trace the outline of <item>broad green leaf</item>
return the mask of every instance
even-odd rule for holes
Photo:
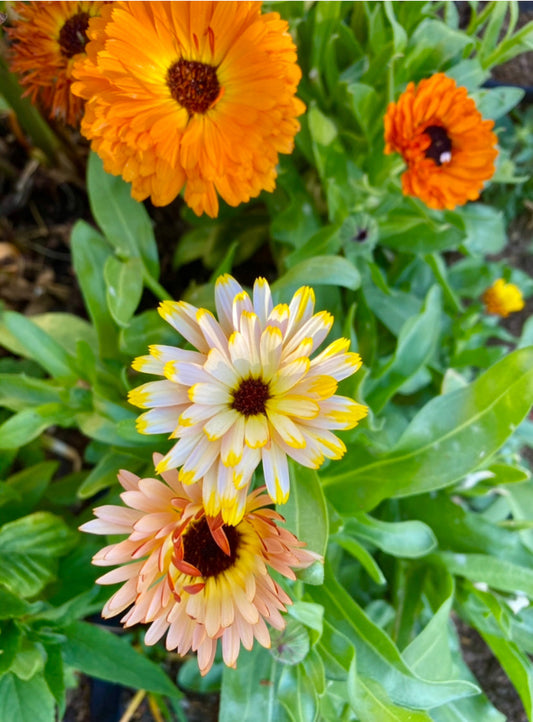
[[[470,253],[478,255],[496,254],[503,250],[507,242],[504,216],[502,211],[490,206],[479,203],[470,203],[453,211],[459,215],[465,225],[466,237],[463,242],[465,247]]]
[[[431,527],[422,522],[414,520],[402,522],[386,522],[372,517],[366,514],[356,514],[354,518],[348,519],[344,527],[345,533],[364,539],[387,553],[400,558],[417,558],[427,555],[435,548],[437,543]]]
[[[17,494],[17,500],[12,503],[6,504],[0,511],[0,523],[9,520],[25,515],[31,511],[42,497],[58,467],[58,462],[52,461],[45,461],[24,469],[8,478],[5,484]]]
[[[512,642],[495,635],[491,635],[485,632],[481,631],[481,635],[492,651],[502,666],[507,675],[513,684],[520,697],[529,720],[533,715],[533,666],[528,656],[521,651],[516,644]]]
[[[74,268],[84,299],[87,310],[97,332],[100,354],[104,357],[111,357],[115,356],[117,328],[108,310],[106,295],[106,287],[102,272],[108,258],[112,257],[112,251],[108,242],[94,229],[85,222],[80,220],[74,225],[71,236],[71,250]]]
[[[59,644],[47,644],[45,647],[47,657],[44,669],[44,678],[49,688],[52,693],[59,708],[59,716],[63,716],[65,704],[65,678],[63,661],[63,657],[61,652],[61,648]]]
[[[402,652],[402,657],[413,671],[427,679],[442,680],[453,678],[454,674],[452,658],[451,659],[449,634],[450,614],[454,598],[454,586],[452,577],[448,575],[448,594],[425,627]]]
[[[318,708],[318,699],[316,691],[303,666],[301,664],[293,666],[285,666],[281,674],[278,685],[277,696],[281,704],[290,718],[292,722],[311,722],[316,719]]]
[[[356,648],[358,665],[365,671],[365,675],[383,685],[386,693],[394,704],[416,709],[428,709],[458,698],[476,693],[477,687],[463,680],[435,681],[425,680],[417,676],[404,662],[397,648],[388,635],[373,622],[327,570],[325,584],[320,587],[310,587],[308,591],[314,600],[324,606],[325,617],[332,626],[348,638]],[[321,653],[326,645],[320,643]],[[323,628],[326,633],[326,623]]]
[[[142,263],[139,258],[130,258],[122,261],[113,256],[108,256],[104,266],[104,277],[106,284],[106,298],[109,309],[114,320],[121,326],[126,326],[135,312],[141,298],[143,289],[143,272]]]
[[[27,637],[23,637],[17,654],[11,667],[10,671],[22,680],[27,681],[42,672],[44,667],[44,657],[40,646],[36,642],[30,641]]]
[[[28,614],[31,609],[30,605],[17,594],[8,590],[5,586],[0,585],[0,619],[6,619],[20,617]]]
[[[290,463],[289,468],[291,480],[289,499],[285,505],[279,505],[278,510],[284,516],[288,528],[300,541],[304,541],[310,550],[324,556],[328,538],[328,529],[329,521],[327,508],[317,471]],[[317,584],[322,583],[323,573],[321,562],[317,562],[309,568],[298,571],[298,577],[311,584]]]
[[[22,638],[22,633],[20,627],[12,619],[0,625],[0,677],[10,670],[17,655]]]
[[[55,722],[54,698],[42,677],[38,674],[27,682],[10,673],[0,679],[0,719],[6,722],[12,720],[18,722]]]
[[[525,91],[518,87],[507,86],[498,88],[486,89],[482,89],[471,95],[476,104],[478,110],[484,118],[496,120],[504,115],[518,104],[524,95]]]
[[[46,583],[54,579],[56,558],[69,550],[73,546],[74,536],[62,519],[48,512],[41,511],[5,524],[0,529],[0,576],[7,589],[24,597],[31,597],[38,593]]]
[[[475,582],[482,582],[492,588],[507,592],[523,593],[533,598],[533,569],[525,567],[503,559],[497,559],[487,554],[464,554],[448,552],[440,552],[439,556],[445,564],[450,573],[460,576]]]
[[[351,707],[356,712],[359,722],[408,722],[431,722],[431,717],[425,711],[408,709],[399,706],[393,703],[379,682],[362,675],[358,675],[355,668],[357,663],[354,657],[349,673],[349,679],[347,687]]]
[[[124,258],[140,257],[151,275],[157,279],[159,272],[158,253],[150,217],[142,204],[131,197],[131,187],[120,176],[112,176],[104,171],[102,162],[96,153],[91,152],[88,163],[88,172],[87,176],[89,197],[92,213],[104,235],[116,250],[118,255]]]
[[[433,355],[440,333],[440,318],[442,313],[440,288],[434,285],[428,293],[420,314],[409,319],[402,327],[394,354],[390,361],[383,367],[365,395],[365,401],[375,414],[379,413],[388,401],[405,382],[423,368]]]
[[[76,373],[72,357],[64,350],[62,346],[30,319],[14,311],[6,311],[0,315],[0,337],[2,345],[11,350],[16,351],[22,348],[21,355],[36,360],[52,377],[72,377]],[[9,337],[14,338],[16,342],[16,350],[9,342]]]
[[[61,389],[48,380],[39,379],[27,376],[23,373],[0,373],[0,405],[8,408],[14,411],[19,411],[28,406],[37,406],[48,403],[59,402]]]
[[[269,652],[256,644],[250,653],[241,649],[236,670],[224,666],[219,717],[219,722],[257,722],[259,709],[261,722],[286,722],[290,719],[280,705],[277,695],[277,686],[283,667],[275,661]]]
[[[32,321],[41,329],[54,339],[68,354],[75,356],[78,342],[84,340],[92,346],[96,346],[96,335],[93,327],[85,319],[72,314],[55,311],[37,315],[32,317]]]
[[[142,689],[159,694],[175,697],[181,696],[180,691],[173,685],[160,666],[134,650],[127,641],[98,626],[81,621],[77,621],[61,629],[67,638],[63,648],[65,661],[69,665],[91,676],[137,689]]]
[[[92,497],[101,490],[109,487],[116,483],[118,471],[123,468],[133,472],[137,471],[140,463],[139,458],[110,449],[109,453],[104,454],[85,479],[78,489],[78,496],[83,499]]]
[[[464,238],[464,232],[446,219],[435,221],[430,216],[422,216],[411,211],[400,208],[389,213],[387,217],[379,221],[379,242],[385,246],[400,251],[413,254],[426,254],[438,251],[450,250],[458,248]]]
[[[353,557],[359,561],[361,565],[373,580],[377,584],[381,585],[386,584],[386,579],[383,573],[373,557],[366,548],[352,537],[346,534],[337,533],[330,536],[330,541],[336,543]]]
[[[53,425],[58,425],[64,427],[72,425],[73,419],[72,411],[62,403],[50,403],[33,408],[28,408],[16,413],[0,426],[0,449],[18,448],[28,443],[40,435],[42,431]]]
[[[293,266],[276,281],[272,285],[272,291],[280,294],[295,290],[302,285],[329,285],[346,287],[355,290],[360,286],[360,276],[355,266],[347,260],[338,256],[315,256]]]
[[[299,601],[295,601],[288,609],[289,615],[306,626],[315,631],[320,635],[322,634],[323,624],[323,618],[324,610],[320,605],[309,602]]]
[[[434,490],[455,483],[474,470],[499,449],[530,410],[533,400],[533,346],[512,352],[475,380],[472,384],[433,399],[416,415],[392,451],[384,456],[360,461],[358,467],[332,476],[321,476],[326,495],[334,506],[345,514],[355,513],[373,508],[384,498],[406,496]],[[341,463],[349,468],[351,464],[349,452]]]

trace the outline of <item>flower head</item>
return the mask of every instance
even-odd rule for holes
[[[226,523],[236,524],[243,515],[247,488],[256,467],[262,462],[266,485],[271,496],[277,503],[285,503],[289,493],[288,456],[307,467],[319,468],[326,458],[338,459],[345,453],[345,445],[331,430],[353,428],[367,413],[367,408],[349,398],[335,394],[339,381],[356,372],[362,363],[359,355],[349,351],[348,339],[336,340],[311,359],[312,354],[325,339],[334,320],[328,312],[314,313],[314,293],[310,287],[300,287],[289,304],[273,305],[269,284],[262,278],[256,279],[252,299],[230,275],[223,275],[216,281],[215,298],[218,320],[208,311],[183,302],[163,302],[159,309],[161,316],[198,350],[194,351],[168,346],[150,346],[150,355],[138,357],[132,367],[145,373],[165,376],[164,380],[146,383],[130,392],[130,403],[149,410],[138,417],[137,428],[142,433],[169,433],[178,440],[158,466],[157,473],[180,466],[180,480],[187,485],[203,479],[203,498],[207,513],[214,516],[221,511]]]
[[[511,313],[522,310],[525,304],[520,289],[515,285],[511,283],[507,283],[501,278],[495,281],[492,286],[485,291],[483,295],[483,300],[488,313],[495,314],[505,318]]]
[[[185,202],[198,214],[218,215],[218,195],[233,207],[275,187],[278,153],[291,153],[299,124],[296,119],[306,108],[294,95],[302,73],[296,63],[296,50],[286,24],[277,13],[261,14],[260,2],[116,2],[105,11],[103,19],[90,24],[88,58],[76,66],[74,92],[88,100],[81,132],[92,141],[92,148],[103,158],[105,170],[132,183],[132,196],[140,201],[150,196],[155,205],[169,204],[185,186]]]
[[[494,124],[492,120],[483,120],[473,100],[467,97],[467,88],[457,86],[453,79],[439,73],[420,82],[417,87],[411,82],[396,103],[390,103],[385,116],[385,153],[400,152],[408,166],[402,177],[403,194],[419,197],[429,208],[442,209],[452,209],[467,202],[478,198],[484,182],[493,176],[497,137],[491,130]]]
[[[83,110],[83,100],[71,94],[72,70],[75,61],[85,55],[85,46],[88,41],[87,30],[90,18],[98,15],[104,3],[83,1],[75,2],[14,2],[14,10],[18,18],[7,31],[12,41],[10,67],[13,72],[20,74],[20,81],[33,102],[41,105],[51,118],[56,118],[71,125],[76,125],[80,120]]]
[[[155,644],[166,632],[166,648],[184,655],[191,649],[198,652],[198,662],[201,673],[206,674],[213,662],[218,640],[221,640],[224,663],[235,667],[241,644],[250,650],[255,639],[266,648],[271,644],[265,620],[276,629],[284,629],[285,622],[281,614],[292,601],[270,575],[268,567],[291,579],[295,578],[293,569],[306,567],[321,557],[302,548],[304,544],[277,523],[283,518],[267,506],[271,499],[260,490],[253,491],[246,500],[244,516],[237,526],[225,526],[220,517],[208,517],[202,504],[200,485],[183,487],[175,470],[163,474],[164,482],[151,478],[142,479],[127,471],[120,471],[119,480],[125,491],[121,496],[127,507],[107,505],[95,509],[96,518],[80,528],[94,534],[128,534],[127,539],[105,547],[94,556],[93,563],[99,566],[122,565],[97,579],[100,584],[125,583],[104,605],[103,617],[111,617],[128,610],[121,621],[128,627],[138,623],[150,623],[145,639],[147,645]]]

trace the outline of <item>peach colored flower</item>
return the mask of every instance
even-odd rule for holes
[[[121,495],[126,507],[108,505],[94,509],[97,518],[79,527],[84,531],[97,534],[127,534],[127,539],[103,548],[92,560],[98,566],[121,565],[98,579],[99,584],[124,583],[110,599],[102,611],[103,617],[111,617],[128,610],[121,620],[127,628],[138,623],[151,624],[145,635],[145,644],[152,645],[166,634],[166,648],[184,655],[191,649],[198,652],[198,665],[203,676],[211,668],[219,639],[225,664],[235,667],[241,644],[249,651],[255,639],[264,647],[270,647],[270,637],[266,622],[277,629],[284,629],[285,621],[282,615],[291,599],[270,575],[269,568],[290,579],[295,579],[293,569],[306,567],[320,558],[317,554],[303,549],[305,545],[278,523],[284,519],[267,505],[272,502],[261,488],[248,495],[242,520],[235,526],[225,526],[220,516],[210,518],[204,510],[200,483],[186,487],[179,482],[177,470],[162,473],[164,482],[153,478],[142,479],[127,471],[120,471],[119,480],[125,490]]]

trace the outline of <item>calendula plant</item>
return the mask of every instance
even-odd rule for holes
[[[52,163],[66,151],[82,165],[87,142],[57,129],[59,120],[76,126],[90,144],[85,185],[92,218],[74,222],[69,240],[73,275],[84,301],[85,318],[60,309],[28,317],[5,306],[0,315],[0,568],[0,720],[61,720],[78,672],[145,691],[156,719],[186,719],[184,695],[219,692],[221,720],[388,722],[504,721],[464,662],[455,621],[477,629],[515,687],[530,719],[533,715],[531,688],[533,641],[533,492],[526,447],[532,444],[533,358],[531,323],[513,334],[501,319],[523,310],[533,284],[527,273],[504,263],[508,223],[528,198],[527,140],[521,130],[520,88],[482,88],[493,67],[532,47],[533,26],[516,29],[517,3],[472,4],[465,28],[454,4],[385,2],[299,3],[3,3],[8,15],[0,74],[5,107],[29,135],[29,152]],[[51,125],[44,136],[13,75]],[[44,68],[35,74],[31,60],[38,49]],[[170,248],[165,219],[178,229]],[[100,615],[113,619],[115,633],[100,625]]]

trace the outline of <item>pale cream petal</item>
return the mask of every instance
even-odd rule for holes
[[[265,446],[269,440],[270,436],[267,419],[264,414],[257,414],[246,417],[245,428],[245,442],[249,448],[256,449]]]
[[[264,328],[266,321],[272,310],[273,306],[271,293],[269,285],[265,279],[259,276],[254,283],[253,292],[253,308],[259,319],[260,325]]]
[[[231,363],[217,348],[213,348],[209,353],[205,364],[204,365],[204,370],[218,381],[233,389],[237,387],[239,381],[239,377],[236,371],[231,364]]]
[[[289,307],[290,318],[286,333],[286,340],[290,339],[298,329],[310,319],[313,314],[315,302],[315,295],[313,289],[307,286],[304,286],[297,290],[290,302]]]
[[[277,503],[282,504],[287,501],[289,493],[290,481],[288,463],[286,455],[278,445],[273,443],[267,448],[262,448],[262,458],[265,481],[269,493],[272,499]]]
[[[218,348],[223,354],[227,354],[227,337],[222,330],[218,322],[210,311],[203,309],[199,309],[196,315],[197,320],[209,348]]]
[[[296,331],[290,340],[285,344],[284,355],[292,352],[304,339],[312,338],[312,350],[315,350],[327,336],[333,323],[333,317],[328,311],[322,311],[313,316],[300,327]]]
[[[279,369],[282,350],[283,337],[280,329],[273,326],[267,326],[261,335],[260,342],[261,376],[264,381],[268,382]]]
[[[128,395],[128,399],[130,403],[141,408],[162,407],[173,406],[188,402],[187,388],[179,385],[168,380],[157,381],[149,382],[131,390]]]
[[[269,384],[269,388],[271,396],[278,396],[284,394],[297,384],[306,374],[309,368],[310,363],[308,358],[300,358],[287,365],[282,367],[272,378]]]
[[[220,383],[215,382],[211,383],[197,383],[189,389],[189,399],[194,403],[210,405],[225,404],[229,404],[232,402],[233,398],[228,388]]]
[[[286,395],[279,397],[275,397],[268,400],[265,405],[268,413],[270,411],[306,420],[315,418],[322,409],[317,402],[303,396],[297,395]]]
[[[239,462],[242,457],[244,442],[245,418],[240,413],[235,422],[222,438],[221,443],[221,460],[224,466],[234,466]]]
[[[209,349],[209,345],[207,344],[196,319],[197,308],[190,304],[184,301],[177,302],[163,301],[160,305],[158,310],[161,317],[177,330],[182,336],[201,352],[207,353]]]
[[[164,374],[168,380],[187,387],[202,382],[208,382],[211,380],[209,376],[201,365],[178,361],[168,361],[164,368]]]
[[[227,433],[240,416],[238,412],[232,409],[223,408],[205,423],[204,430],[209,440],[212,441],[220,438]]]
[[[154,408],[140,415],[136,420],[136,427],[139,432],[145,434],[171,433],[178,426],[179,418],[186,406],[184,403],[180,405]]]
[[[232,321],[232,316],[233,300],[238,294],[243,293],[243,289],[231,275],[227,274],[220,275],[215,284],[215,305],[219,322],[224,332],[229,336],[234,329]]]

